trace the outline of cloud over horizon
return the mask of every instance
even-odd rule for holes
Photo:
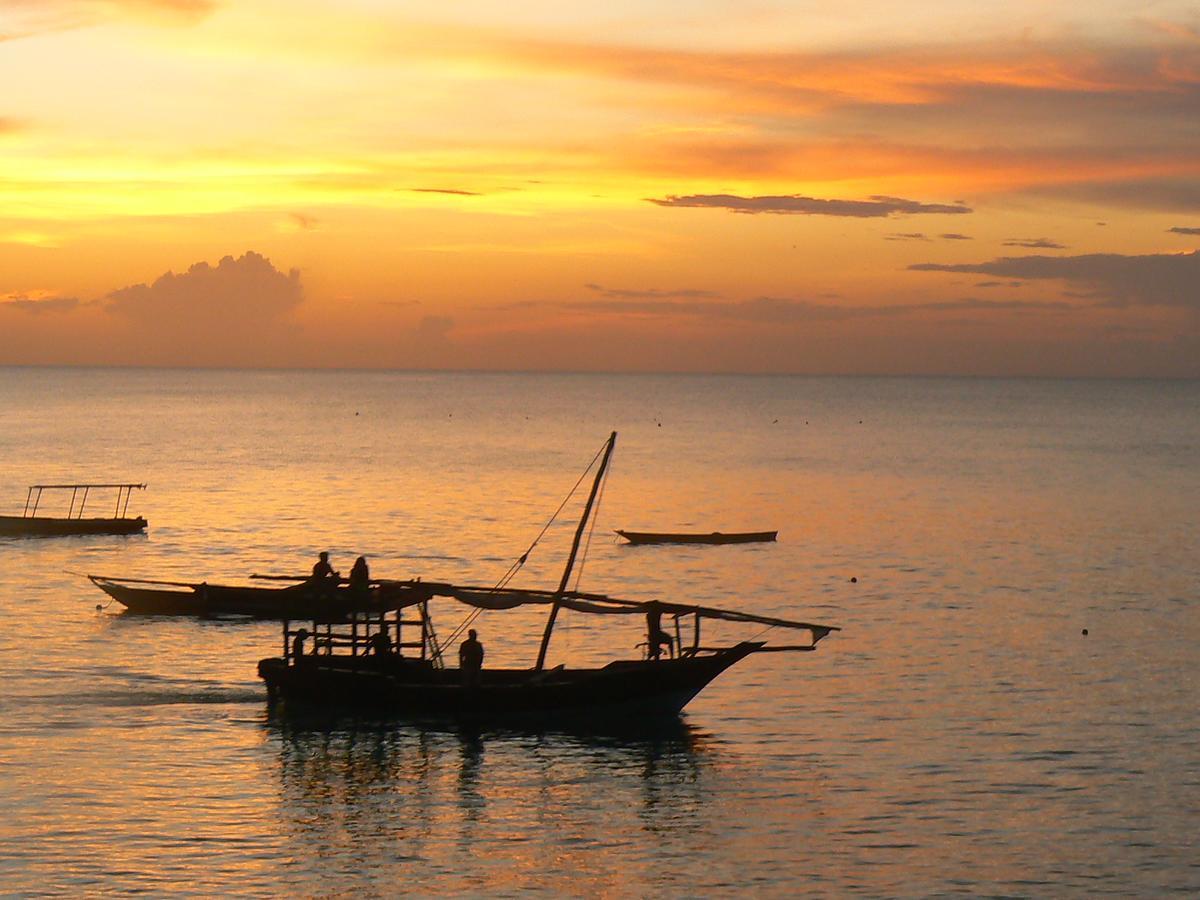
[[[146,340],[149,358],[177,364],[252,364],[295,338],[299,330],[290,317],[304,299],[299,270],[293,269],[286,274],[274,268],[268,259],[252,250],[240,257],[224,256],[216,266],[200,261],[181,274],[167,272],[152,283],[132,285],[110,292],[104,300],[105,311],[113,318],[126,323]]]
[[[719,296],[716,291],[698,289],[659,289],[655,288],[641,289],[618,289],[605,287],[594,283],[588,283],[583,286],[589,290],[609,298],[639,299],[676,298],[713,298]]]
[[[935,204],[881,195],[872,196],[865,200],[854,200],[815,198],[798,195],[758,196],[748,197],[726,194],[696,195],[669,195],[664,198],[647,198],[648,202],[664,207],[713,208],[748,214],[818,215],[860,218],[881,218],[897,215],[928,214],[967,214],[974,210],[962,204]]]
[[[658,316],[780,325],[846,321],[855,319],[903,316],[924,313],[1070,310],[1079,308],[1077,304],[1060,301],[985,300],[974,298],[914,303],[876,304],[849,303],[833,304],[794,298],[762,296],[744,300],[692,301],[647,298],[631,300],[617,299],[567,301],[555,304],[564,308],[624,316]]]
[[[1003,241],[1001,246],[1012,247],[1016,247],[1030,249],[1066,249],[1065,245],[1059,243],[1047,238],[1011,238]]]
[[[0,306],[34,315],[40,315],[48,313],[63,313],[70,312],[81,306],[81,302],[78,298],[57,296],[42,298],[32,298],[24,296],[15,296],[15,297],[0,299]]]
[[[1109,253],[1054,257],[1044,256],[1002,257],[984,263],[962,264],[920,263],[908,266],[911,271],[966,273],[1032,280],[1056,280],[1085,289],[1088,294],[1102,299],[1110,306],[1150,305],[1183,308],[1200,312],[1200,251],[1177,254],[1126,255]]]

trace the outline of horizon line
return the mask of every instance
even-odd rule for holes
[[[0,363],[0,369],[44,369],[91,370],[104,369],[125,371],[262,372],[361,373],[433,375],[511,376],[686,377],[708,378],[717,377],[746,378],[858,378],[875,379],[894,378],[931,379],[1083,381],[1200,381],[1200,375],[1138,375],[926,372],[790,372],[647,370],[460,369],[322,366],[165,365],[147,364],[61,363]]]

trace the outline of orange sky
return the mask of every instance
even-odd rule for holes
[[[612,2],[584,11],[563,3],[397,3],[378,0],[6,0],[0,13],[0,217],[0,364],[258,365],[475,369],[1200,376],[1200,14],[1193,3],[1138,2],[966,4],[932,0],[903,10],[891,3]]]

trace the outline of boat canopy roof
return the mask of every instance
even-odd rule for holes
[[[815,641],[841,628],[698,605],[658,601],[639,601],[616,598],[601,594],[571,591],[562,593],[543,590],[495,589],[428,582],[407,582],[414,585],[423,585],[431,596],[449,597],[476,608],[487,610],[505,610],[527,605],[558,605],[576,612],[611,615],[642,615],[655,612],[671,615],[694,615],[704,618],[785,628],[802,629],[812,632]]]
[[[500,611],[526,606],[558,606],[580,613],[608,615],[644,615],[655,612],[668,615],[693,615],[709,619],[811,631],[814,643],[840,627],[766,616],[700,605],[660,601],[636,601],[595,593],[572,591],[563,592],[529,589],[501,589],[419,580],[373,579],[372,583],[382,588],[399,589],[389,592],[388,608],[399,609],[417,605],[433,597],[449,598],[481,610]],[[94,581],[202,588],[202,583],[88,575]],[[306,576],[275,575],[251,575],[253,579],[299,582],[308,580]]]
[[[30,490],[44,490],[55,489],[59,490],[76,489],[107,489],[118,488],[145,489],[147,485],[143,483],[71,483],[69,484],[36,484],[28,486]]]

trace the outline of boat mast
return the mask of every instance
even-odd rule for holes
[[[580,521],[575,533],[569,556],[557,591],[554,598],[541,642],[534,671],[542,671],[549,642],[559,609],[561,596],[566,592],[581,540],[602,480],[615,445],[617,434],[614,430],[608,440]]]

